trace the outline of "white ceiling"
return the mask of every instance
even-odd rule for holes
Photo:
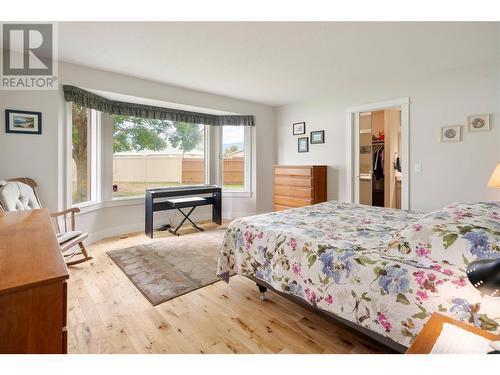
[[[499,23],[385,23],[351,22],[309,23],[274,22],[260,23],[202,23],[159,22],[155,23],[129,22],[78,23],[62,22],[59,27],[60,60],[184,87],[274,105],[280,105],[324,95],[343,88],[350,81],[407,74],[418,75],[499,58]]]

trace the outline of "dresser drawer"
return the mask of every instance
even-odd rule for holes
[[[287,196],[291,197],[300,198],[311,199],[312,195],[312,189],[310,188],[303,188],[292,186],[288,186],[276,185],[274,190],[274,194],[280,196]]]
[[[290,197],[281,196],[275,195],[274,198],[274,203],[275,205],[279,205],[291,207],[300,207],[309,205],[312,203],[311,199],[302,199]]]
[[[312,175],[312,170],[310,167],[304,168],[296,167],[298,168],[293,168],[275,167],[275,175],[278,176],[296,176],[311,177]]]
[[[275,181],[274,181],[276,186],[281,185],[281,186],[300,187],[308,187],[308,188],[312,187],[312,179],[308,177],[293,177],[279,176],[275,176]]]

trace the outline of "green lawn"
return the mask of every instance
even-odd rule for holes
[[[122,181],[116,182],[116,181],[112,183],[118,185],[118,191],[113,193],[113,197],[127,197],[131,196],[144,195],[146,189],[161,187],[174,186],[180,186],[180,183],[170,182],[162,182],[158,181],[148,182],[138,182]]]
[[[243,190],[244,186],[243,184],[224,184],[223,188],[225,189],[238,190]]]

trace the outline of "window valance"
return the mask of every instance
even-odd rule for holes
[[[152,106],[111,100],[74,86],[68,85],[63,86],[65,100],[82,106],[110,114],[128,116],[165,120],[177,122],[184,122],[196,124],[219,126],[255,126],[254,116],[250,115],[216,115]]]

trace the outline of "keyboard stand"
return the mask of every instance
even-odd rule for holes
[[[180,224],[174,230],[169,227],[169,232],[175,235],[179,235],[178,230],[188,220],[194,228],[200,231],[204,231],[189,217],[197,206],[212,205],[212,221],[220,225],[222,224],[222,201],[221,188],[214,185],[197,185],[195,186],[172,187],[151,189],[146,189],[145,206],[145,234],[153,239],[154,226],[153,217],[154,212],[177,209],[184,217]],[[184,208],[190,209],[187,213],[182,210]]]

